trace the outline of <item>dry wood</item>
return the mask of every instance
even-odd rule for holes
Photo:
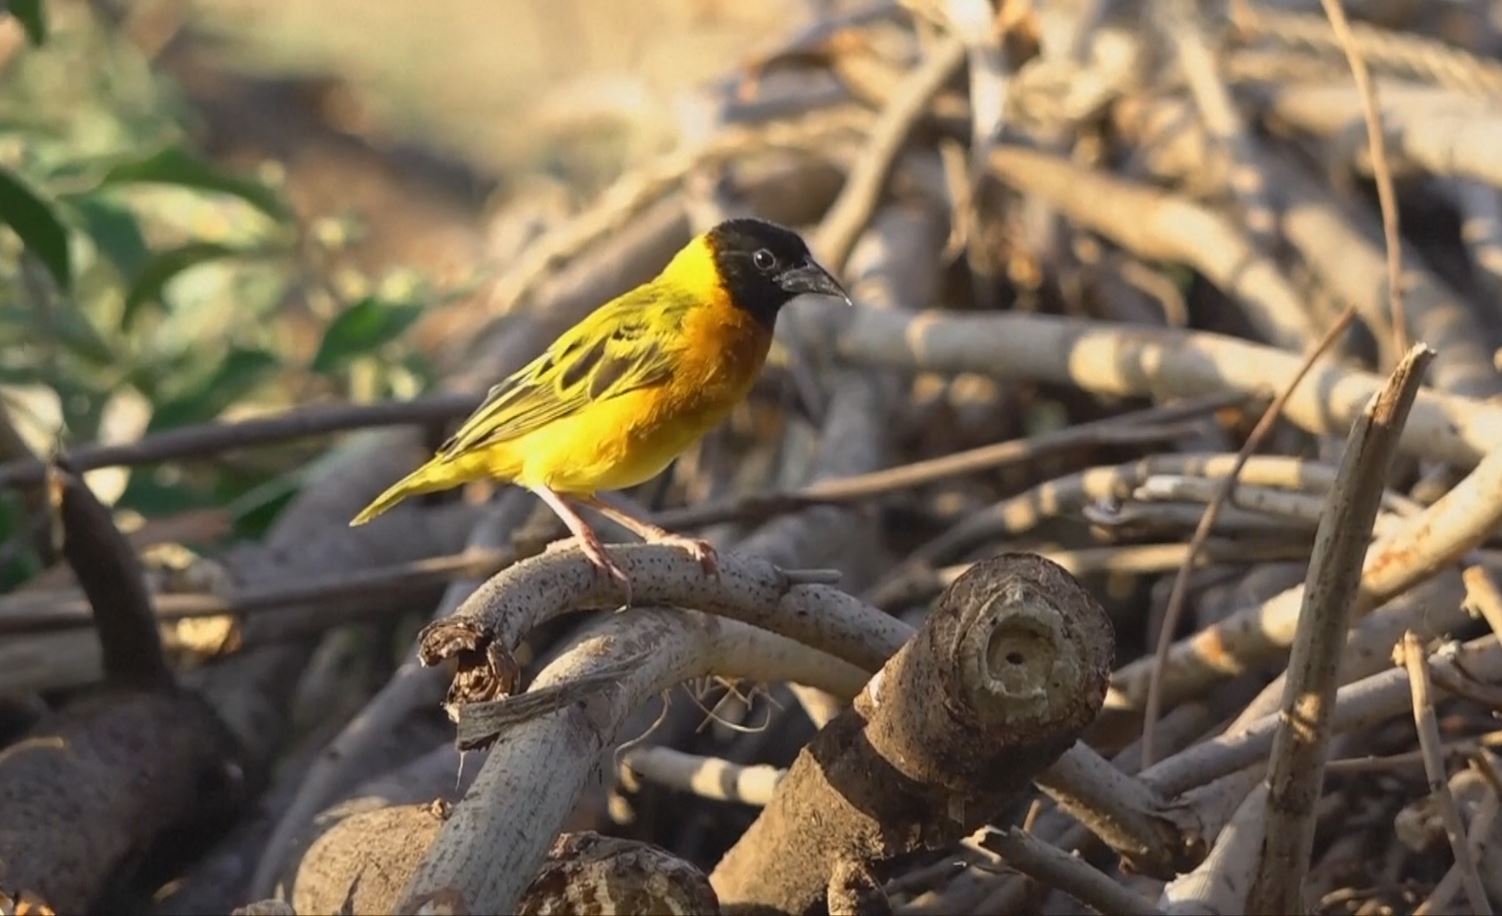
[[[1224,507],[1236,489],[1241,471],[1252,454],[1258,450],[1275,425],[1294,392],[1321,356],[1338,341],[1354,318],[1354,312],[1347,310],[1309,350],[1299,369],[1264,412],[1242,446],[1235,463],[1220,482],[1214,498],[1208,504],[1190,539],[1188,556],[1176,575],[1159,630],[1144,708],[1142,755],[1146,766],[1154,761],[1153,735],[1162,700],[1162,674],[1188,594],[1189,574],[1200,551],[1211,534]],[[1384,487],[1379,486],[1376,494],[1379,498]]]
[[[1024,380],[1070,386],[1097,396],[1189,397],[1231,391],[1258,395],[1285,387],[1301,363],[1299,356],[1218,334],[1116,326],[1104,322],[1017,313],[971,314],[931,310],[920,314],[856,310],[843,314],[830,310],[829,347],[854,364],[946,373],[972,372],[1003,380]],[[1472,466],[1502,443],[1502,408],[1469,398],[1421,391],[1401,443],[1404,453]],[[1381,385],[1381,378],[1370,373],[1330,366],[1317,368],[1285,408],[1285,417],[1312,434],[1342,434]]]
[[[610,618],[597,631],[582,638],[537,677],[527,694],[575,681],[604,669],[615,671],[613,683],[577,696],[578,702],[507,726],[504,740],[492,749],[466,798],[446,822],[400,896],[402,912],[428,901],[460,899],[470,911],[510,911],[586,784],[620,739],[619,730],[627,715],[651,697],[687,679],[710,674],[770,681],[789,680],[846,695],[853,693],[864,674],[804,645],[750,626],[701,614],[640,608]],[[638,577],[643,596],[648,578]]]
[[[1387,290],[1392,325],[1395,334],[1394,348],[1398,353],[1407,350],[1407,324],[1404,312],[1402,282],[1402,254],[1398,207],[1382,126],[1377,92],[1363,55],[1352,32],[1341,0],[1322,0],[1322,5],[1345,56],[1361,99],[1363,116],[1372,167],[1378,193],[1386,252]]]
[[[984,846],[1002,857],[1005,863],[1066,893],[1101,913],[1135,916],[1151,916],[1160,912],[1151,903],[1128,890],[1084,862],[1015,828],[999,832],[988,832],[981,841]]]
[[[1477,871],[1455,801],[1448,788],[1448,778],[1441,751],[1441,739],[1435,713],[1429,669],[1424,648],[1417,635],[1410,632],[1404,635],[1399,651],[1410,683],[1413,711],[1431,796],[1439,810],[1471,912],[1488,916],[1492,911]]]
[[[32,893],[62,913],[83,911],[97,904],[112,882],[128,881],[141,858],[168,832],[198,830],[233,814],[242,799],[245,759],[214,711],[196,694],[179,688],[163,657],[138,560],[108,513],[79,478],[56,470],[52,480],[63,532],[63,553],[93,605],[108,688],[77,700],[33,728],[0,755],[0,807],[5,813],[0,832],[0,882],[7,890]]]
[[[920,631],[864,688],[852,709],[840,715],[802,753],[755,824],[717,866],[710,878],[726,907],[799,913],[823,898],[837,862],[868,865],[968,834],[1065,750],[1093,716],[1112,644],[1108,622],[1090,597],[1056,566],[1015,554],[983,563],[952,586]]]
[[[1421,346],[1407,352],[1388,383],[1352,429],[1338,476],[1322,517],[1308,571],[1281,710],[1282,723],[1275,736],[1269,766],[1265,841],[1247,906],[1257,912],[1305,912],[1304,885],[1314,840],[1315,804],[1322,791],[1330,737],[1329,724],[1340,676],[1339,667],[1371,532],[1402,428],[1433,352]]]

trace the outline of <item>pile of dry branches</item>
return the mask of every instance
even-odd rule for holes
[[[50,518],[70,570],[0,600],[0,894],[71,912],[147,889],[166,912],[379,912],[1069,912],[1487,912],[1502,899],[1502,730],[1502,560],[1489,546],[1502,519],[1502,384],[1492,354],[1502,335],[1502,65],[1488,57],[1502,37],[1479,5],[1398,3],[1326,4],[909,0],[855,6],[813,24],[686,105],[685,143],[521,248],[491,295],[486,331],[451,347],[451,393],[407,404],[317,410],[159,435],[127,448],[79,448],[57,467],[24,460],[0,468]],[[721,550],[717,577],[668,547],[613,548],[634,583],[634,607],[609,615],[624,597],[571,547],[541,548],[562,533],[518,492],[435,496],[352,532],[349,515],[414,463],[480,390],[601,301],[649,276],[698,229],[743,212],[805,227],[816,254],[850,283],[856,310],[799,302],[785,311],[765,385],[665,481],[634,494],[667,528],[703,531]],[[265,540],[210,559],[157,548],[140,555],[76,476],[94,467],[192,460],[317,433],[377,427],[339,447]]]

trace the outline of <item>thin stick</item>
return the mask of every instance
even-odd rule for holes
[[[704,798],[764,807],[770,800],[777,784],[785,773],[783,769],[767,765],[741,765],[721,758],[684,753],[665,747],[656,746],[633,748],[622,755],[619,766],[623,773],[679,791],[689,792]]]
[[[1360,96],[1382,219],[1386,251],[1388,290],[1394,337],[1394,353],[1404,353],[1407,349],[1407,325],[1402,293],[1402,255],[1398,208],[1382,125],[1376,89],[1345,14],[1341,0],[1322,0],[1322,5],[1345,55]]]
[[[1440,813],[1469,904],[1470,912],[1490,916],[1492,909],[1472,858],[1466,833],[1455,801],[1449,790],[1440,734],[1431,696],[1432,689],[1428,663],[1422,641],[1410,630],[1404,636],[1402,644],[1402,658],[1408,673],[1414,717],[1431,795]]]
[[[400,402],[352,405],[316,405],[294,408],[271,416],[232,422],[217,422],[188,426],[144,437],[136,442],[115,445],[89,444],[67,452],[68,464],[79,473],[104,467],[133,466],[185,458],[208,458],[239,449],[270,445],[294,439],[342,431],[400,425],[436,423],[469,413],[481,401],[478,394],[444,394]],[[45,466],[42,462],[22,459],[0,464],[0,487],[38,484],[44,479]]]
[[[1266,835],[1248,903],[1252,912],[1304,912],[1303,889],[1313,845],[1317,802],[1322,791],[1334,705],[1350,616],[1380,501],[1405,422],[1433,351],[1419,344],[1403,357],[1387,384],[1353,426],[1341,465],[1319,526],[1309,568],[1281,706],[1281,722],[1274,739],[1267,781]]]
[[[826,213],[811,245],[828,268],[838,273],[842,271],[857,239],[867,226],[884,189],[892,167],[912,130],[926,111],[930,101],[950,79],[965,59],[966,47],[958,38],[948,37],[935,47],[927,60],[910,74],[897,89],[872,128],[864,154],[856,164],[838,198]]]
[[[657,523],[672,529],[695,528],[728,521],[756,520],[813,506],[855,501],[956,476],[1042,458],[1064,450],[1099,445],[1160,440],[1179,431],[1168,424],[1247,401],[1246,396],[1234,393],[1193,399],[1116,416],[1025,439],[1012,440],[879,471],[819,481],[799,489],[769,494],[754,494],[713,503],[667,510],[654,516]],[[382,569],[247,588],[226,596],[178,593],[154,595],[159,620],[244,613],[383,593],[389,590],[418,591],[455,579],[490,576],[516,560],[516,551],[509,549],[464,550],[459,553],[422,559]],[[89,606],[74,595],[41,597],[22,594],[0,600],[0,636],[83,627],[89,624]]]
[[[982,847],[1001,856],[1006,864],[1049,886],[1059,890],[1101,913],[1153,916],[1162,912],[1149,901],[1119,884],[1081,859],[1015,828],[1002,831],[987,831],[981,841]]]
[[[1207,506],[1191,538],[1189,552],[1175,578],[1156,643],[1144,712],[1142,747],[1143,767],[1150,766],[1154,761],[1154,734],[1161,707],[1162,678],[1169,652],[1186,601],[1189,578],[1201,552],[1224,508],[1246,463],[1269,434],[1299,385],[1324,352],[1332,346],[1355,318],[1354,309],[1347,308],[1317,343],[1311,348],[1287,385],[1267,408],[1238,453],[1232,469],[1222,481],[1214,499]]]
[[[1182,432],[1175,424],[1221,409],[1247,403],[1248,398],[1219,395],[1150,408],[1075,425],[1049,433],[987,445],[947,455],[862,474],[819,481],[799,489],[769,494],[751,494],[714,503],[661,512],[654,518],[658,524],[673,529],[698,527],[729,521],[752,520],[818,505],[845,503],[932,483],[948,478],[1036,460],[1066,450],[1102,445],[1116,445],[1160,441]]]
[[[156,608],[157,621],[235,614],[328,603],[337,600],[428,589],[453,579],[486,577],[510,565],[516,558],[515,550],[470,550],[403,563],[380,569],[296,580],[278,585],[248,587],[226,595],[206,593],[170,593],[149,595]],[[86,600],[70,594],[62,599],[50,594],[41,596],[17,595],[7,602],[18,609],[0,613],[0,635],[41,632],[91,625],[90,606]]]

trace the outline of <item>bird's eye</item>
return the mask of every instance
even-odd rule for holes
[[[753,264],[760,270],[765,272],[774,269],[777,263],[777,259],[769,249],[762,248],[756,251],[753,255]]]

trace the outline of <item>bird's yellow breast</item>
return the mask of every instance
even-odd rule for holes
[[[659,474],[669,463],[724,418],[749,391],[765,359],[772,333],[746,312],[734,306],[717,286],[700,292],[699,302],[684,318],[671,377],[663,384],[638,389],[595,403],[506,444],[506,476],[525,486],[545,485],[560,492],[585,494],[634,486]]]

